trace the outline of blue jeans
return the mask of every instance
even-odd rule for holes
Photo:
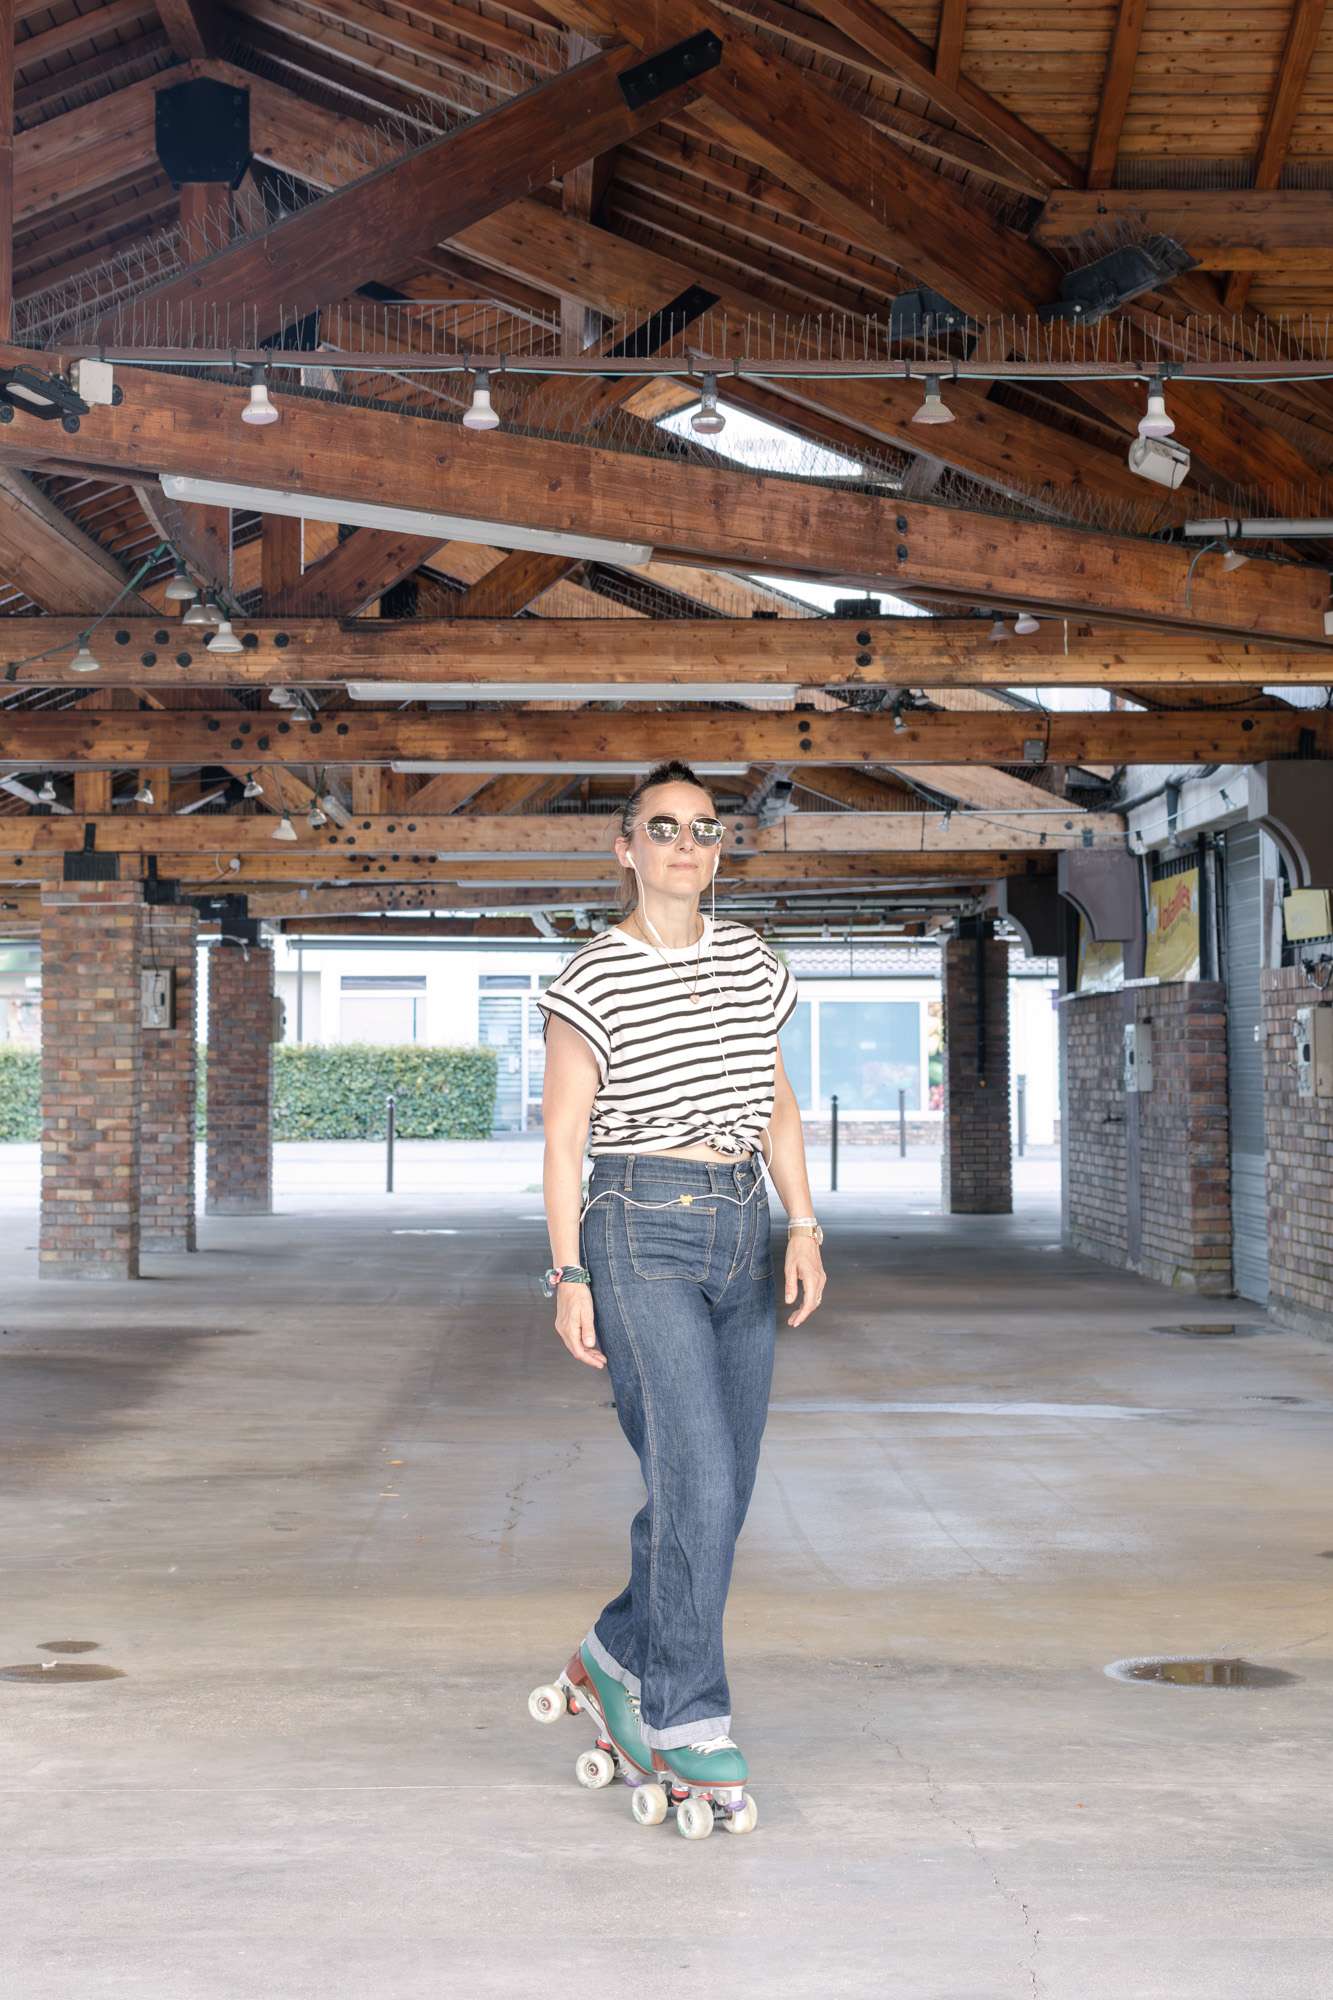
[[[640,1696],[643,1737],[650,1746],[667,1750],[730,1732],[731,1715],[721,1633],[736,1541],[748,1510],[766,1421],[773,1365],[775,1312],[767,1191],[756,1155],[734,1166],[640,1154],[604,1156],[594,1162],[583,1232],[583,1261],[590,1272],[598,1343],[606,1355],[620,1424],[640,1461],[648,1497],[630,1527],[631,1581],[601,1612],[585,1642],[602,1668]]]

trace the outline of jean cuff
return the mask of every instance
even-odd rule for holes
[[[627,1688],[629,1692],[637,1696],[641,1694],[641,1683],[639,1678],[620,1665],[598,1637],[594,1626],[589,1631],[582,1643],[602,1670]]]
[[[732,1716],[724,1716],[701,1719],[659,1730],[640,1720],[641,1738],[648,1747],[665,1751],[685,1747],[706,1741],[716,1736],[729,1735]]]

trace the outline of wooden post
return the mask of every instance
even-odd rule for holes
[[[188,264],[198,264],[221,248],[230,235],[231,219],[230,191],[224,183],[182,183],[179,192],[179,206],[183,237],[183,260]],[[192,507],[191,516],[197,518],[201,534],[210,554],[209,573],[220,578],[228,588],[232,577],[232,517],[230,507]],[[239,423],[239,402],[236,415]]]

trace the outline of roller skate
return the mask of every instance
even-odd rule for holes
[[[529,1697],[529,1713],[542,1724],[556,1723],[564,1714],[590,1713],[601,1727],[594,1749],[581,1753],[574,1768],[579,1783],[590,1789],[602,1789],[620,1776],[632,1789],[631,1812],[640,1825],[660,1824],[674,1807],[679,1833],[692,1840],[707,1837],[718,1819],[733,1833],[751,1832],[757,1822],[757,1805],[742,1785],[749,1772],[743,1756],[729,1737],[717,1737],[697,1745],[661,1752],[644,1744],[639,1727],[639,1698],[610,1676],[581,1648],[553,1683],[537,1687]]]
[[[656,1783],[642,1785],[634,1792],[633,1813],[644,1824],[662,1820],[670,1806],[675,1808],[678,1831],[689,1840],[707,1837],[719,1821],[732,1834],[751,1833],[758,1822],[757,1804],[743,1787],[749,1771],[745,1758],[730,1736],[720,1735],[693,1745],[651,1752]]]
[[[554,1683],[536,1688],[528,1699],[529,1713],[538,1721],[546,1725],[558,1721],[562,1715],[588,1712],[600,1726],[594,1749],[581,1754],[574,1767],[578,1782],[591,1789],[601,1789],[620,1775],[633,1786],[652,1775],[652,1753],[643,1742],[639,1726],[639,1698],[601,1668],[584,1648],[578,1649]]]

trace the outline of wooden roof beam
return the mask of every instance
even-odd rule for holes
[[[620,87],[621,75],[643,63],[638,50],[621,47],[595,57],[468,122],[382,171],[359,178],[251,238],[237,242],[142,295],[142,302],[170,324],[172,311],[191,311],[197,325],[240,304],[268,331],[281,313],[290,316],[322,306],[370,279],[408,268],[437,242],[549,181],[552,175],[629,138],[695,98],[697,82],[684,83],[631,110]],[[106,337],[114,337],[123,315],[113,308],[101,322]]]
[[[1203,268],[1218,270],[1325,270],[1333,256],[1333,216],[1327,191],[1285,189],[1268,191],[1137,189],[1090,192],[1062,190],[1050,195],[1034,230],[1035,239],[1052,249],[1075,244],[1086,234],[1110,223],[1171,235],[1183,243]]]
[[[1089,847],[1123,849],[1124,821],[1114,813],[1073,813],[1056,804],[1048,814],[1017,817],[981,812],[795,813],[766,829],[746,817],[728,818],[723,867],[729,854],[798,853],[916,855],[1037,852]],[[366,858],[460,853],[472,856],[604,855],[613,825],[606,813],[416,815],[400,813],[356,818],[345,829],[329,826],[316,830],[296,819],[297,842],[287,846],[291,860],[304,848],[327,875],[349,873]],[[0,856],[27,862],[82,849],[89,826],[98,851],[183,856],[267,855],[272,852],[272,824],[268,815],[109,815],[88,819],[31,813],[0,819]]]
[[[1089,189],[1108,188],[1113,179],[1123,125],[1133,85],[1134,74],[1148,0],[1119,0],[1108,53],[1096,120],[1088,156],[1085,183]]]
[[[1317,646],[1329,581],[1324,571],[1253,560],[1235,573],[1197,563],[1188,600],[1184,586],[1192,557],[1182,548],[756,476],[743,471],[601,450],[580,443],[463,428],[354,405],[335,407],[289,394],[278,435],[234,422],[235,392],[210,382],[127,370],[122,403],[90,412],[77,435],[59,440],[60,462],[120,470],[131,477],[163,472],[432,512],[445,494],[459,518],[505,519],[526,529],[622,539],[627,525],[665,561],[703,559],[745,572],[823,578],[878,590],[947,589],[974,601],[1015,601],[1052,612],[1107,616]]]
[[[426,715],[341,712],[311,721],[234,711],[92,712],[0,711],[0,757],[22,768],[147,765],[195,766],[222,760],[248,766],[439,761],[479,762],[502,774],[511,763],[556,761],[574,775],[612,761],[654,764],[670,757],[791,765],[887,766],[899,771],[970,765],[1229,763],[1333,755],[1333,710],[1296,708],[1058,711],[909,712],[901,718],[856,710],[822,714],[683,707],[664,713],[580,709],[561,713],[496,704],[473,712]],[[1011,778],[1003,795],[985,802],[1017,804],[1031,788]]]
[[[1254,167],[1255,189],[1277,189],[1325,17],[1327,0],[1294,0]],[[1250,274],[1237,270],[1228,282],[1223,297],[1223,309],[1235,312],[1243,306],[1250,287]]]

